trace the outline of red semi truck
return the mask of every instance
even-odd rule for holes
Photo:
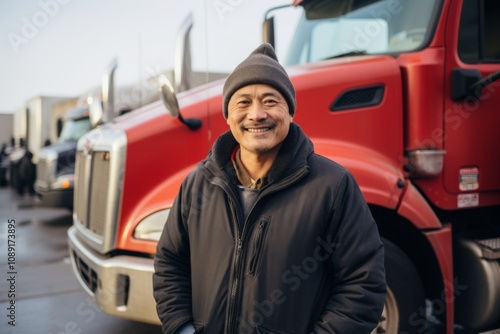
[[[497,147],[500,143],[500,50],[500,3],[492,0],[303,0],[298,7],[303,12],[284,62],[297,92],[297,111],[294,119],[313,140],[316,152],[340,163],[354,174],[373,213],[385,245],[388,294],[377,333],[422,333],[429,319],[439,319],[448,334],[457,324],[474,333],[500,328],[500,155]],[[152,294],[153,257],[156,245],[171,204],[183,179],[208,152],[217,136],[228,128],[222,114],[222,80],[180,93],[176,97],[167,82],[162,85],[164,99],[120,117],[83,137],[78,143],[75,181],[74,224],[68,233],[71,259],[75,274],[86,292],[105,313],[151,323],[159,323]],[[279,9],[266,12],[264,39],[274,44],[274,17]]]

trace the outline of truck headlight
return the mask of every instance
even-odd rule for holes
[[[156,212],[148,216],[141,220],[137,226],[134,231],[134,238],[144,240],[157,241],[159,240],[170,211],[170,209],[164,209]]]
[[[63,175],[58,177],[52,185],[52,188],[57,189],[69,189],[73,188],[74,182],[74,175],[72,174],[66,174],[68,175]]]

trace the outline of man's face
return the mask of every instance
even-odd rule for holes
[[[270,86],[262,84],[253,84],[241,88],[234,93],[230,99],[228,105],[228,115],[227,122],[233,135],[240,145],[242,155],[251,154],[255,154],[265,156],[270,153],[275,155],[279,149],[280,145],[288,134],[290,125],[292,121],[287,102],[279,91]]]

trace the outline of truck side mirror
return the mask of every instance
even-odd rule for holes
[[[63,124],[64,124],[63,120],[60,116],[57,120],[56,126],[57,130],[57,137],[59,138],[63,128]]]
[[[292,8],[292,5],[282,5],[271,8],[265,12],[264,17],[264,21],[262,27],[262,41],[271,44],[276,51],[276,44],[275,37],[276,33],[275,28],[275,17],[270,15],[272,11],[273,12],[285,8]]]
[[[262,29],[263,37],[262,35],[263,42],[271,44],[274,49],[275,45],[274,22],[274,17],[272,16],[264,20]]]
[[[192,118],[185,119],[182,117],[178,103],[173,86],[166,76],[162,75],[159,78],[159,82],[162,100],[167,109],[168,113],[173,117],[178,119],[191,130],[195,130],[199,129],[202,125],[202,121],[200,119]]]
[[[481,74],[479,70],[467,69],[456,68],[452,70],[451,79],[451,97],[453,101],[460,101],[465,99],[469,97],[476,98],[480,97],[480,90],[476,91],[472,88],[475,83],[482,79]]]
[[[173,86],[166,76],[162,75],[159,78],[159,82],[161,97],[166,108],[171,117],[176,118],[180,115],[180,111],[177,99],[174,90]]]
[[[500,78],[500,71],[493,73],[483,79],[479,70],[456,68],[452,70],[451,85],[451,97],[453,101],[461,101],[468,98],[477,99],[481,96],[481,91],[482,89]]]

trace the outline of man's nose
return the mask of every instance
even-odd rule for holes
[[[261,103],[252,103],[248,111],[247,118],[251,120],[256,121],[262,120],[267,118],[267,113]]]

